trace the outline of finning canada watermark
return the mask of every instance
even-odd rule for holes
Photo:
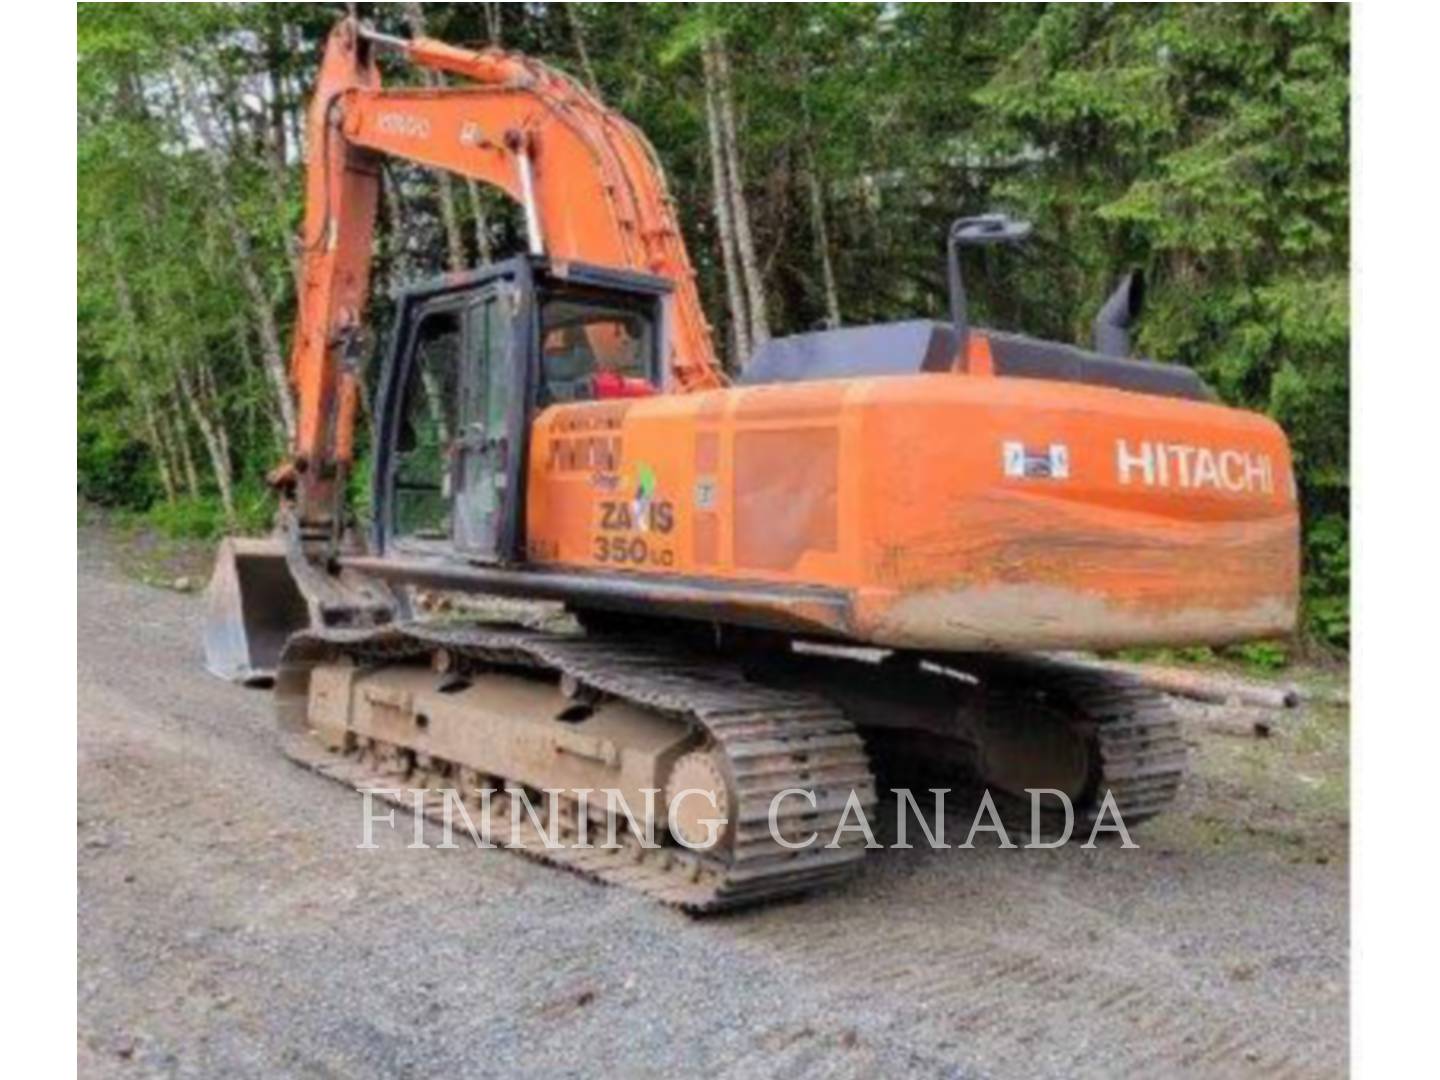
[[[733,825],[713,790],[692,787],[666,795],[659,789],[581,789],[477,788],[465,793],[455,788],[364,787],[361,850],[377,849],[375,826],[403,829],[396,812],[404,807],[413,814],[411,848],[458,848],[457,835],[463,835],[480,848],[613,849],[634,845],[656,850],[671,842],[700,853],[724,847]],[[988,835],[999,849],[1055,849],[1082,837],[1079,847],[1094,850],[1100,837],[1114,835],[1123,849],[1137,849],[1111,791],[1107,790],[1077,836],[1077,816],[1070,796],[1055,788],[1026,788],[1025,799],[1005,794],[1007,807],[1028,802],[1029,822],[1002,815],[990,790],[981,791],[962,844],[947,839],[947,798],[953,789],[931,788],[924,805],[909,788],[892,788],[893,811],[851,789],[839,813],[821,813],[822,801],[834,800],[834,793],[792,786],[772,795],[764,823],[774,844],[789,851],[856,846],[973,850],[977,836]],[[893,839],[880,843],[876,828],[882,813],[893,813]],[[440,826],[441,841],[431,842],[430,822]]]

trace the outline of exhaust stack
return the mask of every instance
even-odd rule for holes
[[[1142,309],[1144,296],[1144,275],[1138,268],[1126,274],[1098,312],[1093,325],[1094,350],[1104,356],[1128,359],[1132,354],[1129,328]]]

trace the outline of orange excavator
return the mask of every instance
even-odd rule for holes
[[[765,341],[733,382],[721,371],[661,167],[643,134],[568,76],[517,54],[388,37],[346,18],[330,34],[309,116],[303,275],[290,375],[299,406],[294,453],[271,477],[282,498],[274,536],[223,543],[209,595],[207,666],[227,679],[274,683],[287,752],[319,771],[364,788],[451,788],[476,795],[480,830],[538,857],[700,912],[811,889],[850,874],[864,850],[846,817],[875,805],[877,779],[983,785],[1003,812],[1028,813],[1030,792],[1064,793],[1080,822],[1117,811],[1130,826],[1173,802],[1185,768],[1185,746],[1166,700],[1123,677],[1052,656],[1053,651],[1242,641],[1290,633],[1298,601],[1297,501],[1287,440],[1268,418],[1220,406],[1190,369],[1131,357],[1127,327],[1140,306],[1141,279],[1131,274],[1099,312],[1093,350],[970,325],[961,262],[970,248],[1023,243],[1030,226],[997,213],[958,220],[948,234],[949,318],[826,330]],[[380,160],[388,154],[495,185],[523,206],[528,253],[404,291],[373,403],[371,523],[362,534],[348,505]],[[376,58],[383,49],[464,81],[448,87],[382,88]],[[581,844],[590,825],[614,825],[617,810],[584,795],[617,791],[630,826],[613,846]],[[427,614],[416,601],[464,595],[470,602]]]

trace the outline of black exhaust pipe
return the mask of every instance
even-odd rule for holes
[[[1108,357],[1127,358],[1132,355],[1129,328],[1140,313],[1144,297],[1144,280],[1142,270],[1136,269],[1126,274],[1098,312],[1093,325],[1094,351]]]
[[[958,351],[963,363],[968,354],[969,319],[968,303],[960,267],[960,248],[965,247],[978,247],[999,244],[1017,244],[1028,238],[1032,230],[1031,223],[1013,219],[1001,212],[958,218],[952,223],[948,237],[947,252],[947,278],[952,320],[958,341]]]

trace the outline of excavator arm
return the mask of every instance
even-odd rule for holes
[[[530,58],[491,49],[475,53],[426,38],[404,40],[374,33],[347,17],[330,34],[308,118],[308,157],[299,312],[289,375],[298,400],[298,424],[292,456],[271,478],[294,497],[302,525],[329,526],[339,521],[344,476],[352,460],[360,382],[355,359],[368,293],[374,226],[380,191],[379,159],[385,155],[439,168],[497,187],[524,206],[531,250],[558,260],[574,259],[649,273],[672,281],[667,371],[673,390],[689,391],[725,385],[659,159],[642,133],[571,78]],[[420,67],[461,77],[467,86],[383,89],[376,57],[378,49],[394,49]]]

